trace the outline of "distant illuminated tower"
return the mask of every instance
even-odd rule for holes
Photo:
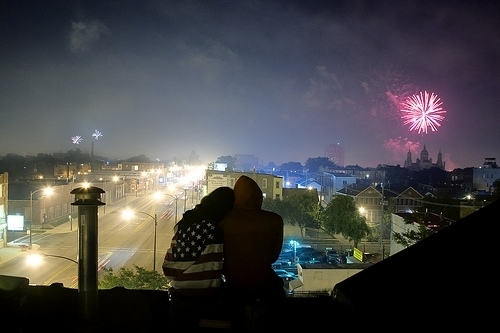
[[[337,165],[342,167],[344,166],[344,162],[345,148],[338,143],[336,144],[331,144],[325,147],[325,157],[326,157],[331,161]]]
[[[407,154],[407,158],[404,164],[405,169],[406,168],[410,168],[412,166],[413,162],[412,163],[412,158],[410,149],[409,149]]]

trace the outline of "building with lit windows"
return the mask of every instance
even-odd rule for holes
[[[477,192],[483,192],[486,194],[491,194],[493,190],[493,184],[495,180],[500,179],[500,169],[496,162],[496,158],[485,158],[484,164],[477,168],[473,168],[473,189]]]
[[[325,155],[328,159],[334,163],[339,166],[344,166],[344,162],[345,148],[338,143],[336,144],[331,144],[325,147]]]
[[[0,173],[0,248],[6,246],[7,242],[7,225],[8,203],[8,173],[7,172],[3,173]]]
[[[262,191],[265,198],[282,199],[283,197],[283,177],[270,174],[237,172],[233,171],[228,171],[206,170],[206,194],[210,193],[215,189],[219,187],[225,186],[233,188],[236,181],[242,174],[249,177],[256,181]]]
[[[369,227],[374,227],[380,224],[382,220],[383,211],[382,202],[382,194],[377,189],[370,185],[356,184],[352,184],[336,192],[336,195],[346,195],[351,197],[354,199],[356,207],[365,218]]]

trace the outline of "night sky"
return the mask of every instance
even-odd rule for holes
[[[447,170],[481,165],[486,157],[500,157],[500,4],[496,1],[246,1],[17,1],[3,0],[0,7],[0,154],[34,155],[79,149],[90,153],[94,141],[94,155],[125,159],[143,154],[152,159],[186,158],[194,150],[205,164],[223,155],[255,154],[262,163],[306,162],[307,158],[324,156],[326,145],[337,143],[345,147],[345,165],[375,167],[379,164],[403,165],[409,149],[415,161],[425,145],[434,163],[440,150]],[[400,104],[414,93],[433,92],[441,99],[445,117],[436,131],[421,133],[410,131],[401,118]],[[82,139],[78,145],[71,138],[79,135]],[[102,135],[92,136],[97,129]]]

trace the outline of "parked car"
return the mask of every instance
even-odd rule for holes
[[[279,275],[277,276],[283,277],[288,276],[293,278],[297,278],[297,275],[295,273],[282,269],[274,269],[274,271]]]
[[[282,267],[291,266],[292,264],[292,260],[285,258],[278,258],[278,259],[274,264],[278,265]]]
[[[327,263],[328,261],[325,253],[324,253],[320,251],[309,251],[304,253],[303,253],[297,257],[298,262],[299,264],[310,263]]]

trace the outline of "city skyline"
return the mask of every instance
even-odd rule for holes
[[[339,164],[340,160],[336,162],[329,157],[326,147],[323,155],[319,156],[310,156],[304,162],[291,160],[281,163],[277,163],[273,160],[263,162],[259,156],[255,154],[222,154],[210,161],[205,162],[198,159],[198,155],[195,151],[187,152],[179,158],[160,160],[155,160],[142,153],[132,156],[127,156],[123,158],[111,158],[107,156],[92,155],[92,152],[81,151],[81,153],[93,157],[106,163],[120,163],[136,157],[144,156],[151,161],[147,163],[166,162],[164,163],[177,162],[186,162],[188,165],[191,159],[195,157],[197,162],[192,165],[202,165],[214,162],[220,157],[231,156],[237,159],[241,156],[257,161],[256,167],[265,167],[272,163],[278,167],[282,164],[299,162],[304,166],[308,159],[313,159],[322,157],[327,158],[341,168],[352,166],[357,166],[354,164]],[[413,152],[408,150],[405,154],[405,160],[393,164],[379,163],[374,166],[356,165],[363,168],[374,168],[380,165],[387,165],[405,167],[411,167],[408,164],[408,152],[411,157],[411,161],[415,166],[421,162],[429,164],[431,162],[433,167],[438,162],[437,166],[447,171],[452,171],[457,168],[452,169],[445,167],[446,161],[442,160],[443,153],[440,151],[434,153],[433,151],[429,152],[425,144],[423,148]],[[458,168],[480,167],[488,160],[496,160],[496,157],[485,157],[478,163]],[[61,158],[60,154],[65,154],[69,152],[55,152],[46,154],[53,156],[60,155],[55,158]],[[31,155],[21,155],[25,157],[37,157],[38,153]],[[428,156],[428,160],[421,155],[424,151]],[[343,150],[344,147],[338,146]],[[332,144],[333,147],[338,144]],[[440,162],[444,165],[439,165]],[[17,154],[11,152],[10,154]],[[0,155],[0,158],[4,156]],[[246,163],[244,160],[242,163]]]
[[[0,61],[0,156],[10,153],[25,155],[79,150],[114,159],[124,159],[144,154],[152,160],[183,159],[195,150],[204,164],[224,155],[255,154],[264,166],[269,163],[305,162],[307,158],[325,156],[325,146],[336,142],[345,147],[344,164],[375,168],[378,164],[403,165],[408,150],[416,157],[425,145],[434,160],[440,150],[448,170],[481,165],[486,157],[496,157],[499,147],[498,114],[500,78],[500,5],[490,1],[454,4],[444,1],[300,1],[272,2],[260,0],[239,2],[155,1],[104,3],[99,1],[37,2],[7,0],[1,4]],[[403,114],[410,96],[423,96],[427,93],[438,98],[445,113],[436,112],[433,127],[426,127],[422,118],[417,130],[410,130],[412,124],[417,124],[416,113]]]

